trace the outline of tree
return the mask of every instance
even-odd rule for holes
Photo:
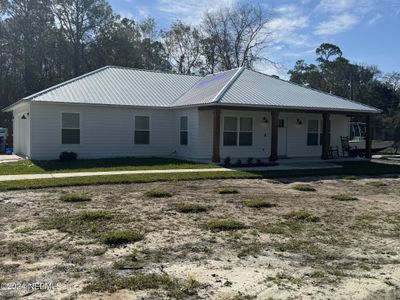
[[[316,53],[319,57],[316,59],[320,62],[329,61],[329,60],[331,57],[335,57],[337,58],[342,56],[342,52],[341,50],[338,46],[328,43],[323,43],[316,49]]]
[[[218,70],[228,70],[233,68],[245,66],[253,69],[255,61],[266,60],[262,53],[267,44],[267,40],[269,35],[266,29],[269,21],[269,13],[260,5],[256,5],[248,3],[239,3],[232,7],[228,8],[222,8],[218,11],[214,12],[209,12],[204,15],[202,22],[202,27],[206,37],[204,41],[210,44],[202,46],[206,51],[207,62],[213,64],[207,67],[213,71],[215,68],[215,62],[218,62]],[[210,55],[214,55],[213,59]]]
[[[171,26],[169,30],[163,34],[164,42],[164,46],[172,64],[176,71],[183,74],[191,74],[195,68],[199,68],[201,64],[201,49],[200,45],[201,37],[200,33],[198,29],[180,21],[176,21]]]

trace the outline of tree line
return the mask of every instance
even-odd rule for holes
[[[177,20],[164,30],[159,30],[155,18],[148,18],[141,22],[117,15],[106,0],[0,0],[0,109],[28,95],[106,65],[115,65],[145,69],[167,71],[189,74],[193,73],[208,74],[243,66],[253,69],[260,61],[268,61],[264,49],[268,46],[270,34],[268,24],[271,19],[271,14],[263,5],[240,1],[236,5],[205,13],[197,26]],[[291,81],[379,107],[384,111],[384,116],[377,121],[380,132],[388,137],[399,138],[399,72],[383,76],[376,67],[364,66],[353,64],[344,58],[338,46],[323,43],[317,50],[317,64],[308,64],[299,60],[289,73]],[[11,124],[10,114],[0,113],[0,126],[7,126]],[[397,128],[396,134],[392,128]]]

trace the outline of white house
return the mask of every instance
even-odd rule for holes
[[[226,157],[276,160],[281,157],[317,157],[328,158],[329,146],[340,146],[340,136],[347,136],[350,116],[363,115],[367,121],[367,157],[370,149],[370,116],[381,112],[375,108],[268,76],[245,68],[240,68],[202,77],[107,66],[22,99],[3,110],[13,113],[14,152],[36,160],[57,159],[62,151],[72,151],[77,153],[79,158],[131,157],[150,156],[171,156],[190,159],[219,161]]]

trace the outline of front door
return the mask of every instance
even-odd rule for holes
[[[288,125],[287,122],[287,118],[281,118],[283,119],[279,119],[278,136],[278,156],[283,157],[287,156],[287,129]]]

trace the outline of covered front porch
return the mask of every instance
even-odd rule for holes
[[[371,159],[371,122],[372,114],[364,113],[353,113],[346,111],[335,111],[283,109],[271,109],[259,107],[231,106],[223,105],[199,107],[200,125],[208,120],[209,125],[203,126],[212,130],[212,162],[221,163],[227,158],[241,160],[253,159],[274,162],[287,158],[307,159],[316,158],[328,161],[332,156],[332,149],[337,149],[339,157],[343,157],[341,138],[349,135],[349,124],[351,116],[362,116],[367,124],[365,158]]]

